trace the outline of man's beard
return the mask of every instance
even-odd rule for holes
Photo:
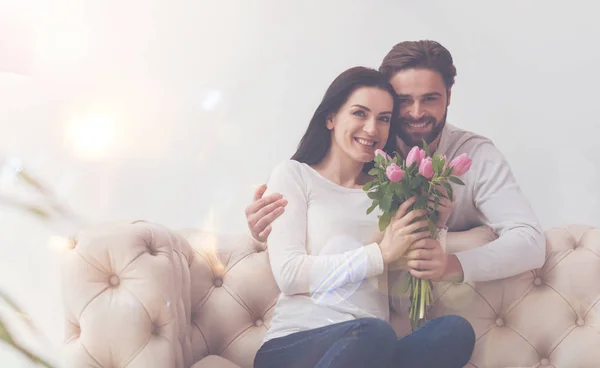
[[[437,121],[433,116],[425,116],[420,119],[415,119],[408,117],[400,117],[399,122],[399,127],[397,130],[398,137],[409,147],[417,146],[422,148],[423,146],[422,138],[429,144],[435,140],[441,133],[446,123],[447,108],[441,120]],[[424,136],[412,136],[403,130],[408,123],[430,123],[434,128]]]

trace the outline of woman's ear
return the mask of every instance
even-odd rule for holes
[[[334,126],[333,119],[333,115],[328,115],[326,119],[326,127],[328,130],[332,130]]]

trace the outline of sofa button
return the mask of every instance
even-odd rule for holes
[[[582,318],[578,318],[576,322],[577,326],[581,327],[584,326],[584,320]]]
[[[216,287],[221,287],[223,283],[223,280],[220,278],[215,278],[213,281],[213,285]]]
[[[263,320],[261,319],[257,319],[254,324],[257,327],[261,327],[263,324]]]
[[[542,366],[546,366],[549,365],[549,360],[546,358],[542,358],[544,359],[541,359],[540,363]]]
[[[542,279],[540,277],[536,277],[534,280],[534,285],[538,286],[542,285]]]
[[[114,287],[118,286],[120,282],[120,281],[118,277],[119,276],[113,275],[109,278],[109,284]]]
[[[497,318],[495,322],[498,327],[500,327],[504,326],[504,320],[501,318]]]

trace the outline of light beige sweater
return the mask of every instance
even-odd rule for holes
[[[456,254],[463,268],[465,281],[484,281],[505,278],[542,266],[545,260],[546,248],[543,230],[527,199],[523,194],[515,178],[507,161],[490,139],[446,123],[436,153],[444,155],[450,160],[465,152],[473,160],[470,170],[461,177],[466,186],[451,184],[456,197],[456,204],[447,224],[449,231],[463,231],[482,225],[491,227],[499,238],[486,245]]]

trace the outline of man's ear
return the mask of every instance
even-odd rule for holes
[[[447,89],[447,106],[449,106],[451,101],[451,88],[449,89]]]

